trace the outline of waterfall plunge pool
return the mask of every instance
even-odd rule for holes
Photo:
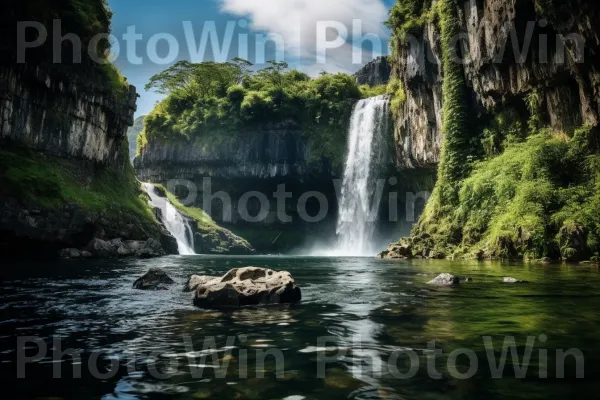
[[[579,398],[593,398],[600,388],[597,378],[600,343],[596,330],[600,323],[600,275],[596,266],[556,266],[419,260],[394,262],[365,258],[173,256],[150,260],[99,261],[67,260],[52,264],[8,264],[3,268],[0,313],[0,354],[3,382],[20,393],[20,398],[109,399],[217,398],[230,399],[482,399],[565,399],[577,392]],[[241,309],[229,311],[207,311],[194,308],[189,294],[180,290],[190,274],[219,275],[234,267],[255,265],[290,271],[303,291],[303,302],[292,306]],[[536,339],[524,379],[516,379],[509,355],[503,379],[492,379],[482,336],[490,335],[499,361],[503,338],[514,336],[519,356],[524,354],[528,337]],[[49,348],[38,362],[24,364],[25,379],[17,379],[17,337],[38,336]],[[132,282],[152,267],[161,267],[177,282],[170,290],[154,292],[132,290]],[[457,349],[472,349],[480,365],[472,379],[460,379],[448,366],[448,356]],[[565,378],[556,378],[556,349],[579,349],[585,357],[585,379],[577,379],[574,358],[565,358]],[[456,288],[432,288],[425,283],[442,271],[474,278]],[[81,352],[81,364],[66,355],[61,361],[53,360],[52,336],[60,337],[62,349],[71,348]],[[87,370],[93,354],[101,354],[96,362],[105,373],[113,362],[118,367],[102,379],[93,378]],[[283,375],[277,376],[277,364],[273,355],[257,368],[257,361],[267,349],[283,353]],[[426,347],[432,341],[444,355],[433,359],[438,376],[429,376],[427,364],[432,358]],[[398,373],[407,374],[413,364],[401,351],[412,351],[419,365],[413,377],[403,379],[389,366],[396,365]],[[229,363],[224,377],[216,377],[212,358],[200,358],[212,354]],[[548,379],[540,379],[541,349],[547,349]],[[463,354],[456,359],[459,373],[467,373],[470,360]],[[502,285],[504,275],[532,282],[526,285]],[[201,353],[206,339],[214,338],[215,349]],[[330,357],[323,366],[326,376],[318,377],[321,356]],[[247,378],[239,375],[245,353],[247,357]],[[73,379],[73,368],[82,367],[82,379]],[[35,355],[36,343],[29,343],[28,357]],[[61,369],[62,379],[52,379],[54,368]],[[199,365],[205,365],[202,377],[193,374]],[[158,371],[165,376],[155,377],[153,371]]]

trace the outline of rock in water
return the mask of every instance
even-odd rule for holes
[[[526,283],[526,281],[519,280],[515,278],[509,277],[504,277],[503,279],[503,283]]]
[[[451,286],[456,285],[460,283],[460,277],[455,276],[447,273],[444,273],[437,276],[437,277],[427,283],[431,285],[442,286]]]
[[[133,289],[148,290],[165,290],[167,289],[166,285],[169,285],[175,283],[164,271],[158,268],[151,268],[146,274],[136,280],[133,285]]]
[[[220,283],[221,277],[204,276],[192,275],[186,283],[184,288],[184,292],[194,292],[198,286],[209,286],[215,284]]]
[[[185,288],[188,291],[194,291],[194,305],[204,308],[238,307],[251,305],[268,304],[295,303],[301,301],[301,289],[297,287],[293,278],[288,271],[275,271],[268,269],[256,267],[245,267],[247,268],[232,269],[222,277],[198,276],[191,276]]]
[[[411,245],[406,243],[397,243],[389,246],[387,250],[385,250],[379,254],[378,254],[377,258],[382,259],[409,259],[413,258],[412,249]]]

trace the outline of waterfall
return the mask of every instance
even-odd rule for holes
[[[351,117],[348,142],[348,151],[339,202],[339,214],[336,232],[337,236],[337,247],[334,252],[336,255],[357,256],[369,256],[376,254],[377,246],[372,242],[376,226],[378,210],[381,198],[381,190],[377,190],[378,173],[382,167],[385,154],[385,139],[389,126],[389,96],[378,96],[362,100],[356,104]]]
[[[155,189],[154,185],[147,183],[143,183],[143,187],[150,197],[152,207],[160,209],[162,213],[162,222],[170,233],[177,240],[178,246],[178,250],[181,255],[195,255],[194,251],[193,232],[189,224],[188,219],[183,217],[181,213],[175,208],[167,198],[164,198],[157,195],[154,190]]]

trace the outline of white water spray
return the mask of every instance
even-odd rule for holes
[[[348,151],[339,204],[339,214],[336,232],[338,241],[333,255],[346,256],[370,256],[375,254],[377,247],[373,242],[381,193],[377,193],[377,173],[383,164],[385,136],[389,127],[389,96],[379,96],[359,101],[356,105],[352,114],[349,132]]]
[[[162,221],[166,228],[177,241],[180,255],[195,255],[194,251],[193,232],[187,219],[183,217],[179,211],[170,203],[168,199],[158,196],[154,191],[154,185],[147,183],[143,183],[143,187],[150,197],[152,207],[159,208],[162,213]]]

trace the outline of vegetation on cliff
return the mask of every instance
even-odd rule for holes
[[[2,106],[7,119],[0,152],[0,202],[6,211],[0,229],[3,233],[2,241],[9,253],[20,247],[43,247],[40,253],[48,256],[57,255],[58,250],[69,247],[84,248],[92,238],[145,240],[160,237],[160,227],[127,159],[127,141],[125,131],[135,106],[134,99],[125,78],[110,63],[110,46],[107,40],[98,41],[95,60],[89,57],[89,46],[94,35],[110,33],[111,13],[105,0],[38,1],[34,0],[10,1],[0,18],[5,35],[0,38],[1,65],[3,73],[10,77]],[[18,21],[33,21],[43,24],[49,36],[43,45],[26,50],[24,63],[16,63],[16,25]],[[74,47],[69,39],[63,41],[61,63],[55,57],[60,54],[53,49],[53,28],[60,20],[62,35],[74,33],[81,42],[80,50],[76,39]],[[39,32],[29,28],[27,40],[33,41]]]
[[[134,162],[133,161],[136,155],[137,149],[137,138],[143,129],[144,125],[145,116],[141,116],[136,118],[134,122],[133,126],[129,127],[127,131],[127,135],[128,147],[130,161]]]
[[[101,34],[110,35],[112,14],[106,0],[60,0],[56,1],[34,0],[8,0],[8,4],[4,4],[1,22],[0,52],[2,59],[14,63],[17,52],[16,46],[18,42],[16,22],[21,21],[34,21],[42,24],[48,33],[47,40],[40,46],[28,49],[25,54],[27,64],[42,66],[52,77],[73,82],[82,87],[98,87],[118,99],[125,97],[129,91],[127,80],[111,62],[110,42],[106,40],[92,41],[95,36]],[[53,32],[55,21],[60,21],[61,35],[76,34],[82,43],[80,48],[74,48],[69,40],[62,41],[61,62],[56,62],[57,53],[54,45]],[[36,29],[30,29],[26,32],[28,41],[34,40],[37,36]],[[95,48],[89,44],[95,44]]]
[[[457,49],[451,38],[459,32],[457,13],[459,3],[453,0],[439,0],[433,9],[429,1],[399,1],[392,11],[389,24],[394,28],[394,36],[398,41],[415,26],[423,26],[427,21],[439,24],[441,35],[443,81],[443,128],[444,138],[436,186],[422,216],[412,232],[412,238],[403,240],[395,246],[410,249],[413,255],[433,257],[448,256],[538,259],[544,257],[568,260],[583,260],[598,256],[600,249],[600,220],[596,211],[600,206],[600,152],[597,127],[587,126],[559,131],[548,128],[548,118],[543,112],[543,97],[536,86],[520,100],[523,106],[517,109],[507,108],[492,111],[482,116],[471,110],[462,65],[453,61]],[[536,8],[543,7],[546,14],[554,12],[553,1],[535,1]]]
[[[314,143],[315,161],[326,159],[340,166],[343,161],[340,143],[344,144],[353,105],[358,99],[385,93],[385,89],[358,86],[353,76],[345,74],[325,74],[313,79],[298,70],[289,70],[286,63],[271,62],[269,67],[254,71],[252,65],[245,60],[235,59],[228,63],[207,62],[196,64],[183,61],[153,77],[147,87],[169,95],[147,117],[144,130],[138,139],[138,153],[142,152],[148,141],[209,140],[217,137],[245,134],[249,132],[265,130],[283,131],[287,130],[298,131],[305,135],[308,141]]]
[[[134,176],[131,165],[125,163],[124,170],[116,170],[111,168],[96,166],[91,163],[84,163],[37,153],[24,148],[0,149],[0,170],[3,176],[0,195],[18,199],[30,207],[42,207],[52,211],[67,203],[77,205],[87,212],[101,215],[105,218],[117,217],[121,212],[138,216],[139,223],[145,225],[146,231],[156,233],[156,220],[148,204],[146,196]]]

